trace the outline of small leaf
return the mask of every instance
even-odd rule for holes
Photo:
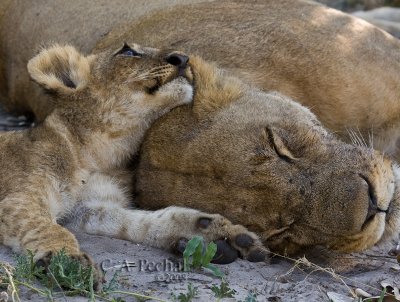
[[[257,302],[257,294],[252,292],[249,292],[244,301],[245,302]]]
[[[217,277],[221,278],[225,275],[220,271],[220,269],[214,265],[210,263],[211,264],[209,264],[205,266],[204,267],[209,270]]]
[[[199,245],[202,245],[203,238],[200,236],[195,236],[188,242],[185,249],[183,253],[184,263],[184,271],[189,271],[191,262],[190,261],[190,257],[195,253],[196,249]]]
[[[187,243],[184,253],[183,251],[183,256],[185,257],[189,257],[193,255],[198,245],[199,245],[202,243],[203,239],[201,236],[195,236]]]
[[[196,247],[195,251],[192,256],[192,264],[193,268],[197,269],[201,268],[202,263],[203,249],[203,241],[201,241],[199,245]]]
[[[205,253],[202,260],[202,264],[203,266],[207,266],[211,261],[215,255],[217,251],[217,246],[214,242],[210,242],[208,245]]]
[[[383,302],[383,300],[385,296],[387,290],[386,286],[382,291],[380,296],[378,302]]]
[[[219,287],[215,285],[214,284],[211,288],[212,293],[213,292],[215,297],[219,299],[228,298],[233,298],[236,293],[236,291],[235,290],[230,288],[228,284],[225,280],[222,280],[222,281]]]
[[[189,259],[188,257],[184,257],[183,262],[184,267],[183,270],[184,271],[186,272],[190,270],[190,266]]]

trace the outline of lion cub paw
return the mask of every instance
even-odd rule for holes
[[[68,254],[68,256],[74,260],[78,261],[83,267],[93,267],[93,289],[96,291],[100,290],[102,285],[104,282],[104,275],[98,267],[93,261],[90,256],[85,253],[81,253],[77,254]],[[47,252],[36,261],[36,265],[45,269],[45,272],[49,272],[48,271],[51,260],[55,255],[55,252],[51,251]]]
[[[269,252],[262,244],[257,235],[247,230],[244,226],[232,224],[229,220],[220,215],[216,214],[212,215],[204,214],[195,220],[195,227],[198,233],[204,238],[206,242],[214,241],[217,245],[217,252],[213,260],[213,263],[222,264],[230,263],[239,257],[252,262],[261,262],[265,261]],[[187,238],[181,238],[178,243],[177,248],[178,252],[183,252],[186,246]]]
[[[166,102],[171,103],[171,105],[176,106],[191,103],[193,96],[193,88],[186,79],[182,77],[179,77],[160,87],[157,93],[160,98],[165,99]]]

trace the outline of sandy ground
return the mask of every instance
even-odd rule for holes
[[[315,250],[306,255],[309,260],[325,268],[332,268],[343,280],[338,279],[327,273],[303,266],[296,268],[293,261],[275,258],[269,263],[260,263],[256,264],[241,260],[228,265],[220,266],[231,288],[237,291],[234,299],[224,299],[224,301],[244,301],[250,290],[257,293],[257,301],[291,301],[295,302],[330,301],[326,293],[332,292],[342,295],[342,301],[352,301],[349,289],[361,288],[371,294],[378,295],[380,291],[380,282],[386,280],[396,286],[400,286],[400,273],[392,268],[397,266],[395,258],[389,257],[385,248],[375,248],[363,254],[340,255],[322,250]],[[152,271],[155,263],[180,263],[181,259],[164,251],[125,241],[98,236],[93,236],[80,233],[75,233],[81,245],[82,249],[92,255],[96,262],[103,266],[106,270],[106,279],[109,280],[114,274],[117,265],[124,265],[119,274],[121,289],[149,295],[167,300],[171,300],[171,293],[177,295],[181,292],[186,292],[187,284],[191,282],[199,289],[199,295],[195,301],[216,301],[210,289],[211,285],[220,283],[219,279],[205,272],[193,273],[172,272],[169,268]],[[0,259],[13,263],[13,253],[7,248],[0,245]],[[45,301],[35,294],[26,291],[23,296],[23,301]],[[61,298],[56,301],[88,301],[79,297],[73,298],[68,297],[67,300]],[[127,297],[125,301],[137,301],[133,298]],[[136,265],[128,268],[127,263]],[[167,277],[176,279],[168,282]]]

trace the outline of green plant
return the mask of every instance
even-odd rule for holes
[[[110,301],[113,302],[127,302],[120,297],[116,297],[118,298],[114,298]]]
[[[184,295],[184,293],[181,293],[177,296],[176,297],[173,293],[171,296],[173,301],[184,302],[189,302],[193,301],[193,299],[197,297],[198,293],[198,287],[194,287],[192,283],[190,283],[189,282],[187,291]]]
[[[118,278],[120,271],[117,270],[113,275],[113,276],[107,284],[103,286],[103,293],[108,293],[117,290],[119,284],[118,283]]]
[[[89,293],[93,300],[93,290],[93,267],[86,267],[82,266],[80,262],[70,257],[63,250],[53,256],[48,267],[46,277],[42,281],[51,283],[47,286],[53,289],[56,288],[74,289],[75,290]]]
[[[33,253],[29,250],[27,255],[20,255],[16,257],[16,267],[14,276],[16,280],[20,280],[28,283],[37,280],[52,293],[56,289],[65,290],[88,296],[91,301],[94,301],[93,280],[93,267],[83,267],[79,261],[68,256],[63,249],[51,258],[47,271],[45,271],[43,267],[38,267],[33,259]]]
[[[250,291],[246,297],[244,301],[245,302],[257,302],[257,294],[251,291]]]
[[[45,278],[45,274],[44,269],[43,267],[36,266],[34,261],[33,258],[33,254],[30,250],[29,252],[28,250],[27,255],[19,255],[15,257],[16,264],[14,276],[18,279],[27,281],[31,282],[35,280],[37,278],[43,279]]]
[[[379,298],[377,301],[378,302],[383,302],[386,294],[387,292],[387,288],[385,288],[387,287],[383,288]],[[376,300],[376,298],[368,298],[362,301],[366,302],[372,302]]]
[[[194,236],[187,244],[185,250],[183,253],[184,265],[184,271],[189,271],[192,269],[198,269],[205,268],[211,271],[216,277],[222,278],[223,274],[215,265],[211,264],[211,261],[215,255],[217,251],[217,245],[211,241],[206,247],[203,237],[199,236]]]
[[[98,300],[112,302],[125,302],[122,298],[114,295],[123,295],[130,296],[141,299],[149,299],[166,302],[167,301],[158,298],[132,292],[117,290],[118,282],[116,273],[107,285],[106,283],[101,292],[93,292],[93,267],[84,267],[76,260],[70,257],[63,251],[60,252],[53,256],[47,269],[37,266],[33,258],[33,253],[28,251],[27,255],[16,256],[15,260],[16,266],[14,267],[7,263],[0,261],[0,288],[7,288],[12,302],[20,302],[19,293],[19,289],[23,287],[27,288],[45,298],[49,301],[55,301],[56,297],[76,296],[78,295],[88,297],[89,301],[94,301]]]
[[[233,298],[236,293],[236,291],[230,288],[228,284],[225,280],[222,280],[220,286],[213,285],[211,288],[212,292],[213,292],[215,297],[217,298],[217,302],[224,298]]]
[[[379,298],[378,302],[383,302],[384,300],[385,295],[386,295],[387,290],[386,286],[385,289],[384,287]]]

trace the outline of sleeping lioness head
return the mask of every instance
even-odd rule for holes
[[[194,76],[195,90],[193,107],[184,106],[176,109],[156,122],[149,132],[142,149],[136,187],[139,194],[139,205],[155,208],[175,204],[223,214],[234,222],[244,225],[259,235],[266,246],[275,251],[293,253],[306,246],[322,245],[338,251],[349,252],[367,249],[382,239],[392,237],[398,231],[400,223],[399,167],[378,152],[368,148],[344,143],[324,128],[311,111],[277,92],[266,93],[245,84],[197,58],[189,58]]]

